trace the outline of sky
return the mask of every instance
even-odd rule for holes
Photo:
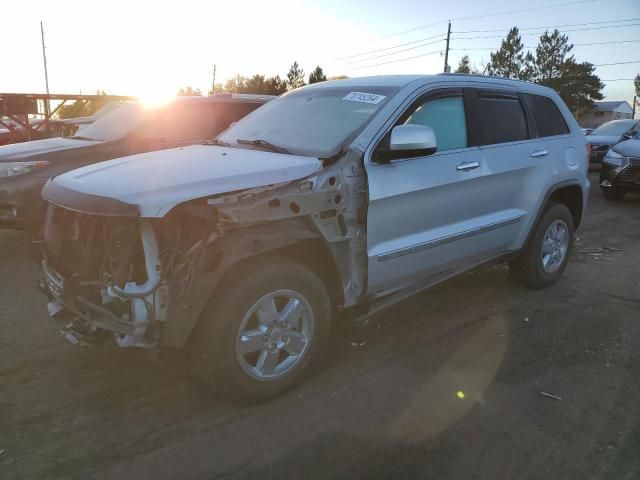
[[[525,45],[535,47],[540,32],[547,27],[573,25],[560,28],[574,44],[634,40],[638,42],[597,45],[576,45],[573,52],[577,60],[595,63],[636,62],[598,67],[597,72],[602,80],[630,79],[640,72],[640,0],[589,0],[578,3],[567,0],[463,0],[446,2],[425,0],[325,0],[247,0],[236,2],[211,0],[149,1],[32,0],[4,4],[0,66],[0,92],[44,92],[40,22],[44,22],[51,93],[93,93],[99,89],[113,94],[134,95],[149,99],[168,97],[187,85],[206,91],[210,88],[214,63],[219,83],[238,74],[248,76],[258,73],[284,76],[295,59],[307,74],[319,64],[329,76],[341,75],[356,76],[408,73],[437,73],[442,71],[447,19],[452,21],[450,64],[455,68],[461,56],[468,53],[473,64],[479,67],[487,63],[491,49],[496,49],[509,28],[515,25],[521,29]],[[608,100],[633,100],[633,81],[609,81],[603,92]],[[608,21],[595,25],[574,25]]]

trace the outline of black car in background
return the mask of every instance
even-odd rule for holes
[[[36,234],[40,232],[44,214],[44,204],[40,197],[40,191],[50,177],[90,164],[144,152],[172,148],[200,143],[217,135],[231,124],[265,103],[274,97],[257,95],[219,94],[207,97],[179,97],[164,107],[151,109],[138,102],[126,103],[88,125],[82,127],[71,138],[52,138],[10,145],[0,146],[0,228],[17,228],[26,229]]]
[[[623,140],[634,136],[640,128],[640,120],[636,119],[627,119],[623,120],[613,120],[602,125],[591,132],[586,138],[589,151],[589,158],[590,164],[601,164],[603,159],[609,148]]]
[[[603,158],[601,175],[600,176],[600,186],[606,199],[611,200],[622,200],[627,193],[640,193],[640,132],[631,139],[628,139],[621,142],[612,147]]]

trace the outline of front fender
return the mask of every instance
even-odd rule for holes
[[[188,298],[179,304],[173,304],[169,307],[168,318],[165,329],[162,342],[164,346],[181,347],[185,345],[205,306],[214,291],[218,286],[225,275],[238,262],[270,252],[278,250],[305,240],[319,238],[318,232],[303,219],[299,218],[268,224],[234,229],[229,231],[212,245],[208,258],[215,259],[215,267],[210,271],[201,272],[196,274]]]

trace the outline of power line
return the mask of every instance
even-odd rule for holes
[[[400,62],[406,61],[431,55],[436,54],[440,54],[443,50],[433,51],[428,53],[400,59],[393,60],[385,62],[377,63],[377,64],[361,66],[352,68],[354,70],[362,69],[366,68],[370,68],[383,65]]]
[[[640,22],[635,24],[621,25],[616,25],[596,27],[584,28],[568,30],[565,30],[561,33],[568,33],[582,31],[599,30],[603,29],[616,28],[622,28],[627,27],[640,26]],[[486,36],[464,37],[453,37],[453,39],[458,40],[486,39],[505,38],[503,34],[499,36]],[[541,35],[547,32],[532,32],[530,33],[525,33],[519,34],[522,36],[528,36]],[[553,28],[552,26],[547,28]]]
[[[557,8],[565,6],[590,3],[600,0],[578,0],[576,1],[566,2],[558,4],[552,4],[529,8],[527,9],[523,9],[486,14],[473,16],[453,18],[449,21],[455,22],[456,21],[461,21],[505,15],[535,11],[552,8]],[[436,22],[429,24],[420,26],[407,30],[390,34],[375,38],[374,40],[388,38],[401,35],[423,29],[429,28],[433,26],[443,24],[448,22],[443,20],[443,21]]]
[[[625,64],[635,64],[640,63],[640,60],[636,61],[629,61],[619,62],[609,63],[595,64],[593,65],[599,67],[604,66],[622,65]]]
[[[355,60],[352,62],[346,62],[339,64],[342,66],[392,55],[396,53],[400,53],[432,44],[437,43],[444,39],[443,34],[439,34],[433,36],[420,39],[414,41],[351,55],[337,58],[336,60],[343,60],[396,49],[404,46],[411,45],[420,44],[413,47],[400,50],[386,54],[359,60]],[[592,27],[581,29],[566,30],[565,32],[570,32],[616,28],[640,26],[640,22],[636,24],[618,25],[612,25],[597,27]],[[551,26],[531,27],[528,29],[545,29],[562,27],[567,26],[575,26],[618,22],[622,20],[609,20],[609,21],[588,23],[559,25]],[[454,37],[452,39],[457,40],[490,39],[504,38],[504,36],[486,36],[464,37]],[[523,33],[522,36],[542,35],[545,32],[535,32],[533,33]],[[443,37],[434,42],[422,43],[438,37]],[[488,30],[479,32],[486,32],[501,31],[503,30]],[[628,22],[640,20],[636,19],[623,20]],[[472,33],[472,30],[467,32],[454,32],[457,33]]]
[[[459,21],[475,19],[497,16],[528,12],[541,10],[551,8],[556,8],[566,6],[579,4],[590,3],[594,2],[599,0],[579,0],[577,1],[567,2],[559,4],[547,5],[537,7],[533,7],[528,9],[522,9],[503,12],[499,12],[474,16],[454,18],[452,21]]]
[[[430,55],[437,53],[442,53],[439,49],[438,51],[428,52],[430,53],[410,57],[401,59],[398,59],[386,62],[378,63],[378,64],[355,67],[355,69],[369,68],[382,65],[410,60]],[[640,59],[636,61],[631,61],[617,62],[597,64],[593,64],[594,67],[611,66],[616,65],[631,64],[635,64],[640,63]],[[606,80],[609,81],[618,81],[616,80]],[[450,49],[453,50],[460,50],[458,49]],[[625,80],[623,79],[617,79],[620,80]]]
[[[520,31],[525,30],[536,30],[554,28],[559,28],[577,26],[595,25],[602,24],[622,22],[627,22],[640,21],[640,18],[635,18],[631,19],[621,19],[604,21],[594,22],[579,23],[573,24],[553,25],[549,26],[527,27],[519,28]],[[452,33],[462,34],[475,33],[483,33],[502,32],[507,31],[512,27],[506,27],[501,29],[487,30],[479,30],[457,31]]]
[[[438,25],[445,24],[449,21],[445,20],[440,21],[436,22],[430,24],[424,25],[407,30],[378,37],[373,38],[372,40],[378,40],[392,37],[401,35],[419,30],[426,29]],[[594,1],[596,0],[591,0]]]
[[[444,41],[444,38],[437,39],[439,40],[411,47],[393,52],[388,53],[372,57],[365,58],[343,63],[338,66],[343,66],[357,63],[364,62],[381,58],[412,50]]]
[[[624,40],[620,41],[614,41],[598,42],[584,43],[580,43],[572,44],[575,46],[588,46],[597,45],[614,44],[631,43],[635,43],[640,42],[640,40]],[[524,47],[527,48],[536,48],[534,47]]]
[[[575,46],[584,46],[603,45],[614,44],[635,43],[640,42],[640,40],[623,40],[621,41],[614,41],[598,42],[582,43],[578,43],[572,44]],[[478,47],[474,48],[452,48],[449,50],[456,51],[468,51],[491,50],[496,50],[496,47]],[[525,46],[522,48],[526,48],[533,49],[538,46]]]
[[[429,37],[422,38],[417,40],[401,44],[369,51],[355,54],[334,59],[334,60],[338,61],[340,60],[344,60],[356,57],[384,51],[391,50],[395,48],[399,48],[404,46],[411,45],[439,37],[443,37],[444,39],[444,34],[440,34]]]

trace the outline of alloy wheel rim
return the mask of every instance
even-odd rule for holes
[[[266,294],[252,305],[242,319],[236,340],[236,357],[243,371],[251,378],[261,381],[277,380],[286,375],[303,360],[309,349],[315,328],[315,321],[310,303],[302,294],[292,290],[278,290]]]
[[[555,220],[548,228],[543,238],[541,249],[541,259],[543,270],[547,273],[553,273],[559,269],[563,263],[566,257],[569,245],[569,230],[567,224],[562,220]]]

